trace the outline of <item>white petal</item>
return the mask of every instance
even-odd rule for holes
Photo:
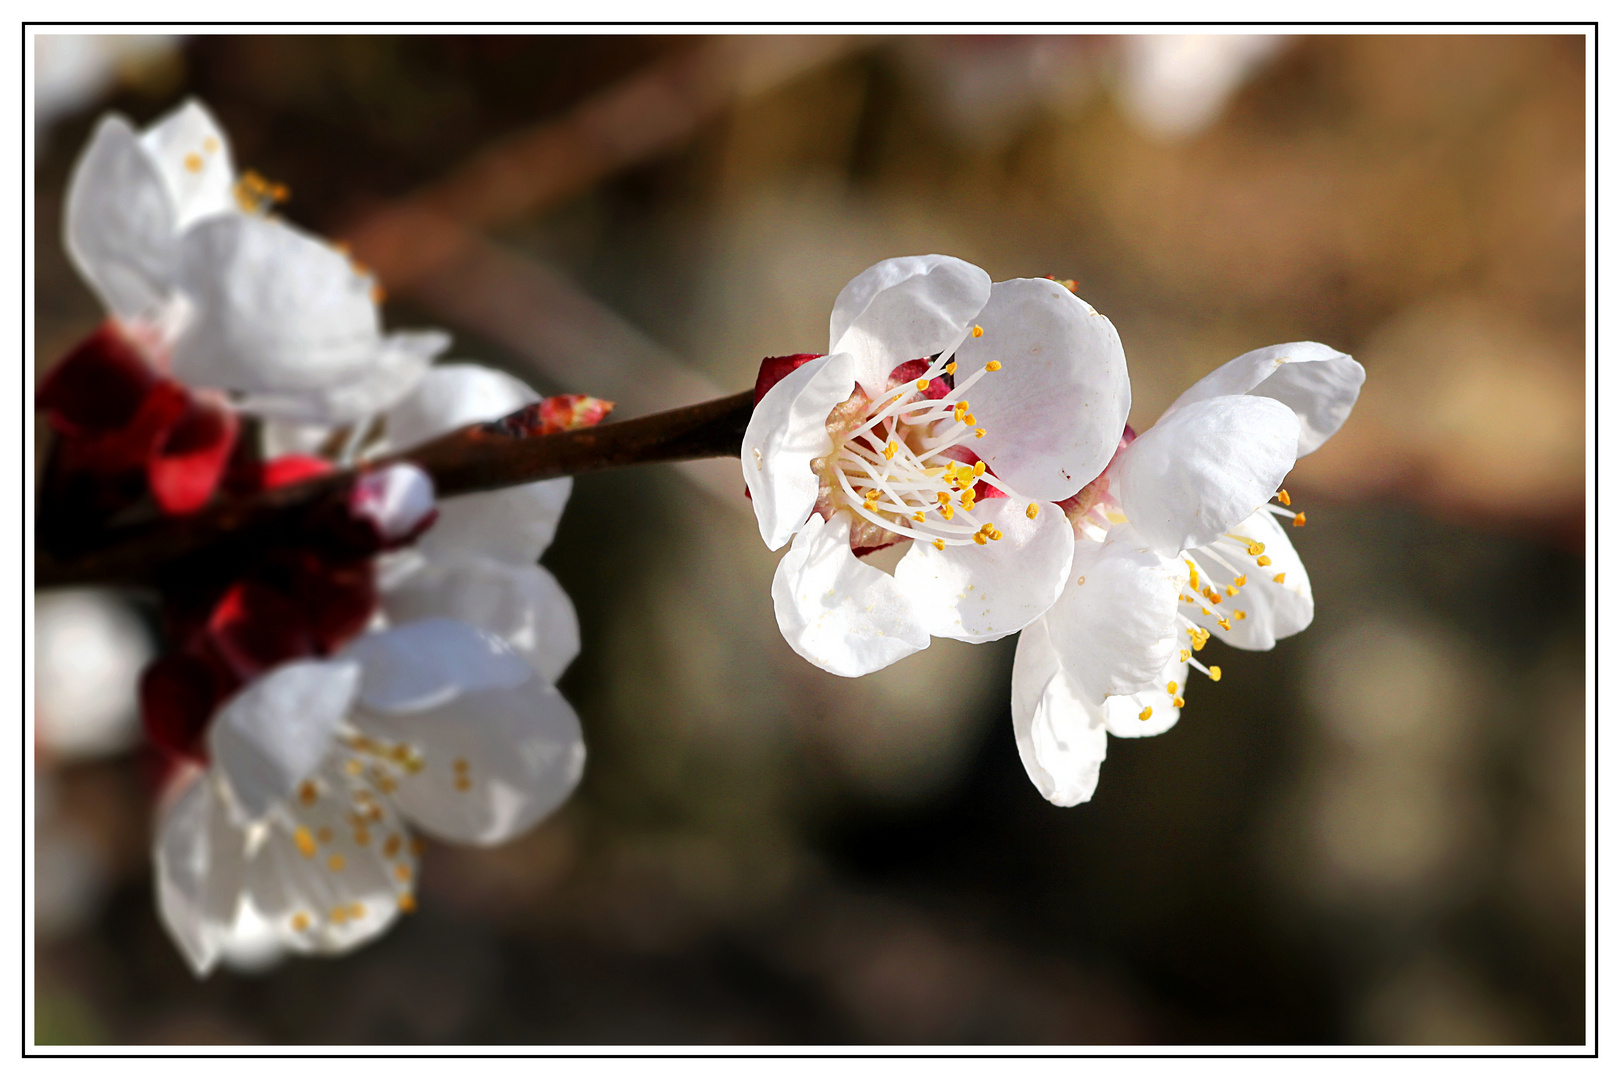
[[[777,568],[771,589],[778,623],[786,641],[801,657],[834,674],[852,678],[878,670],[928,646],[929,636],[905,593],[889,575],[856,559],[849,547],[850,518],[847,512],[835,515],[832,522],[825,522],[819,514],[812,515]]]
[[[925,629],[932,635],[972,642],[990,641],[1018,631],[1049,609],[1063,590],[1074,551],[1073,530],[1061,510],[1051,503],[1041,504],[1033,521],[1027,515],[1027,505],[1003,498],[979,501],[973,514],[1002,530],[1002,539],[983,545],[950,546],[941,551],[927,542],[915,542],[896,567],[895,581],[911,602]]]
[[[971,441],[972,450],[986,460],[993,472],[1026,497],[1054,501],[1069,497],[1100,474],[1114,455],[1129,412],[1131,398],[1124,351],[1113,324],[1057,282],[1044,279],[1017,279],[997,283],[977,321],[985,328],[982,337],[966,339],[958,353],[958,385],[993,360],[1001,362],[1001,370],[987,373],[964,394],[986,436]]]
[[[495,635],[454,619],[430,618],[363,635],[346,647],[341,656],[358,664],[361,670],[358,699],[368,709],[381,712],[411,712],[436,708],[464,694],[494,688],[508,688],[522,684],[532,677],[530,666]]]
[[[855,387],[851,357],[833,355],[808,361],[776,383],[756,405],[745,431],[741,453],[743,476],[764,542],[772,551],[780,548],[803,526],[816,501],[819,481],[810,464],[813,459],[830,453],[832,443],[825,426],[829,412],[850,397]]]
[[[334,953],[349,950],[382,932],[396,917],[403,903],[413,903],[416,865],[407,830],[390,799],[377,793],[378,775],[361,767],[359,757],[331,755],[283,812],[273,816],[245,871],[249,900],[289,948],[302,952]]]
[[[478,555],[518,565],[534,564],[552,541],[571,490],[572,478],[564,477],[493,491],[451,497],[438,501],[439,517],[418,543],[422,551],[433,559],[453,559]]]
[[[419,467],[407,462],[367,472],[356,481],[349,495],[349,509],[352,514],[371,521],[385,541],[398,541],[413,532],[434,509],[434,487],[431,477]]]
[[[1314,613],[1314,602],[1308,573],[1276,517],[1262,508],[1232,531],[1262,542],[1271,563],[1264,568],[1251,565],[1254,561],[1234,552],[1228,545],[1218,549],[1223,558],[1245,571],[1246,584],[1239,588],[1238,595],[1227,600],[1218,614],[1226,616],[1231,630],[1223,630],[1216,621],[1216,615],[1191,614],[1193,620],[1230,645],[1248,650],[1269,650],[1278,639],[1300,632],[1311,623]],[[1220,567],[1205,551],[1195,551],[1194,558],[1207,569]],[[1234,610],[1243,610],[1246,616],[1240,620],[1232,616]],[[1216,572],[1230,577],[1223,568]]]
[[[230,822],[226,807],[209,773],[200,770],[164,811],[157,830],[154,858],[159,915],[196,975],[206,975],[217,960],[219,948],[234,922],[242,890],[245,834]]]
[[[980,267],[942,254],[888,259],[869,268],[851,280],[837,296],[830,321],[829,354],[846,353],[854,358],[852,373],[872,398],[888,391],[887,376],[899,364],[936,354],[949,347],[982,309],[991,293],[991,279]]]
[[[248,822],[260,819],[287,796],[315,769],[328,750],[334,733],[346,715],[361,679],[358,665],[342,661],[300,661],[282,665],[252,682],[220,708],[209,729],[210,752]]]
[[[111,313],[125,320],[153,316],[171,292],[176,271],[175,215],[162,177],[140,145],[131,126],[115,114],[102,119],[75,166],[67,191],[64,234],[66,248],[77,269]]]
[[[1181,711],[1174,703],[1175,696],[1169,692],[1168,685],[1173,682],[1176,686],[1178,695],[1184,695],[1187,684],[1189,665],[1179,659],[1179,650],[1159,674],[1158,681],[1151,687],[1133,694],[1111,696],[1103,703],[1103,719],[1109,732],[1117,737],[1143,737],[1161,734],[1177,722]],[[1143,720],[1143,713],[1149,710],[1147,718]]]
[[[1316,342],[1297,342],[1256,349],[1224,364],[1189,388],[1166,410],[1165,417],[1186,405],[1218,396],[1252,394],[1277,399],[1294,410],[1301,426],[1296,457],[1310,454],[1338,430],[1353,409],[1366,374],[1361,365],[1346,354]]]
[[[473,556],[453,561],[425,560],[420,569],[386,591],[382,604],[390,620],[397,623],[437,616],[455,619],[499,636],[547,682],[555,682],[580,650],[579,626],[572,602],[548,570],[538,565],[519,565]]]
[[[1122,452],[1110,476],[1117,476],[1122,509],[1140,534],[1162,554],[1169,556],[1207,544],[1231,529],[1271,498],[1294,463],[1299,427],[1294,412],[1270,397],[1224,396],[1197,402],[1175,411],[1139,437]]]
[[[1179,559],[1168,559],[1154,552],[1129,525],[1113,527],[1104,543],[1078,540],[1067,588],[1044,618],[1054,649],[1079,694],[1098,706],[1110,694],[1129,694],[1152,686],[1177,649],[1177,600],[1188,576],[1185,566]]]
[[[351,381],[308,390],[250,394],[237,403],[242,411],[291,423],[313,423],[327,428],[349,424],[395,406],[426,375],[433,358],[449,346],[449,336],[437,330],[394,333],[385,339],[373,362]]]
[[[285,224],[248,215],[222,215],[203,220],[183,234],[180,244],[179,282],[194,306],[196,317],[177,342],[173,360],[176,375],[191,384],[255,393],[275,393],[318,390],[356,380],[379,360],[381,340],[372,279],[357,272],[343,253]]]
[[[422,769],[403,775],[392,798],[405,816],[425,831],[450,841],[488,845],[501,843],[531,827],[567,799],[582,775],[585,753],[578,719],[569,703],[548,684],[535,677],[520,687],[467,695],[442,708],[404,716],[363,715],[356,721],[366,733],[413,745],[421,754]]]
[[[162,176],[175,212],[175,228],[181,231],[200,219],[217,214],[238,211],[233,192],[235,173],[226,137],[208,110],[193,98],[189,100],[141,133],[140,143]]]
[[[411,392],[390,409],[386,418],[386,434],[390,448],[396,450],[408,449],[466,425],[496,420],[540,399],[540,395],[520,380],[504,372],[478,364],[454,363],[432,368],[416,383]]]
[[[1022,762],[1032,782],[1046,799],[1059,806],[1072,806],[1089,800],[1095,791],[1105,755],[1107,735],[1098,709],[1066,675],[1051,641],[1045,620],[1037,620],[1021,633],[1015,655],[1012,683],[1012,708],[1015,737]]]

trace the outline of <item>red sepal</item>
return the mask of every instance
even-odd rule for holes
[[[893,369],[889,375],[889,389],[897,389],[908,383],[915,389],[915,382],[925,374],[932,361],[925,359],[916,359],[905,362]],[[930,380],[928,387],[920,392],[924,398],[938,400],[949,394],[954,387],[954,377],[949,375],[941,375]]]
[[[185,410],[150,456],[147,465],[148,480],[154,499],[163,511],[170,514],[184,514],[196,511],[208,502],[221,480],[236,442],[239,429],[238,417],[223,400],[199,394],[191,394]]]
[[[769,390],[790,373],[804,364],[825,354],[802,353],[762,359],[754,390],[754,402],[756,406]]]

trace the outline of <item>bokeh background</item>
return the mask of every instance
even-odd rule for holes
[[[1221,655],[1222,683],[1198,682],[1179,726],[1154,740],[1112,741],[1095,800],[1070,810],[1046,805],[1021,772],[1009,723],[1012,640],[972,648],[945,642],[859,682],[828,676],[792,655],[775,629],[767,590],[776,557],[761,545],[732,461],[581,478],[548,563],[579,607],[585,648],[561,684],[582,715],[590,755],[582,788],[563,811],[517,843],[491,851],[429,846],[419,911],[374,945],[337,960],[286,958],[245,945],[222,972],[195,982],[157,922],[149,867],[151,774],[135,742],[129,688],[153,640],[150,598],[41,593],[37,623],[36,1037],[40,1043],[1579,1043],[1585,1040],[1585,42],[1580,36],[1225,37],[408,37],[41,38],[37,43],[36,373],[94,326],[100,311],[67,262],[59,238],[64,182],[97,116],[113,107],[142,124],[196,94],[227,127],[238,161],[290,186],[289,219],[349,243],[389,288],[389,325],[449,328],[459,356],[505,367],[545,392],[593,392],[633,416],[750,386],[761,356],[823,349],[831,301],[845,280],[881,257],[936,251],[962,256],[999,278],[1055,274],[1112,319],[1127,347],[1139,430],[1189,382],[1238,352],[1310,338],[1352,351],[1369,375],[1351,422],[1287,482],[1311,523],[1293,535],[1316,585],[1316,624],[1270,653]]]

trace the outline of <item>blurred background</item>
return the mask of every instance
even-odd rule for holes
[[[1138,430],[1195,378],[1250,347],[1311,338],[1354,353],[1369,375],[1352,420],[1287,481],[1311,524],[1292,534],[1316,586],[1316,624],[1270,653],[1218,655],[1227,678],[1196,686],[1179,726],[1152,740],[1112,741],[1094,801],[1068,810],[1047,805],[1022,773],[1009,724],[1012,640],[972,648],[943,641],[875,676],[846,682],[801,662],[779,638],[768,597],[772,569],[730,461],[581,478],[548,563],[579,607],[585,648],[560,685],[581,713],[590,755],[582,788],[564,810],[517,843],[487,851],[429,845],[419,910],[374,945],[337,960],[287,958],[248,942],[207,982],[194,981],[156,920],[150,869],[151,772],[138,749],[131,686],[156,644],[149,597],[40,593],[37,641],[36,1038],[40,1043],[1582,1043],[1585,1027],[1585,46],[1581,36],[1233,37],[455,37],[37,38],[36,376],[100,318],[60,245],[63,185],[97,117],[112,108],[143,124],[195,94],[229,131],[237,162],[290,186],[289,219],[350,244],[388,288],[391,327],[444,326],[457,338],[450,356],[503,366],[545,392],[591,392],[632,416],[748,387],[762,356],[824,349],[832,299],[845,281],[881,257],[941,251],[979,263],[996,279],[1054,274],[1114,321],[1129,357]]]

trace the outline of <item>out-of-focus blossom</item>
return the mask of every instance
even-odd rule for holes
[[[1058,603],[1020,637],[1013,673],[1013,717],[1021,759],[1041,794],[1061,806],[1087,801],[1095,790],[1108,732],[1125,738],[1162,733],[1178,719],[1190,667],[1218,680],[1220,667],[1206,667],[1193,657],[1213,635],[1240,649],[1265,649],[1310,624],[1314,609],[1308,576],[1273,513],[1304,523],[1305,514],[1267,505],[1274,495],[1286,508],[1291,498],[1278,488],[1298,457],[1315,450],[1344,423],[1358,395],[1365,372],[1351,357],[1317,343],[1296,343],[1255,350],[1227,363],[1186,390],[1140,438],[1128,432],[1105,474],[1064,505],[1077,535],[1074,565]]]
[[[151,660],[153,649],[149,632],[132,610],[112,594],[92,589],[41,593],[35,601],[35,737],[39,746],[56,759],[100,756],[120,752],[133,745],[139,734],[136,690],[141,670]]]
[[[34,38],[34,121],[41,140],[53,122],[91,103],[120,81],[137,83],[175,62],[179,36],[166,34],[41,34]]]
[[[68,255],[111,315],[145,346],[150,361],[190,386],[231,392],[246,411],[295,420],[346,424],[385,408],[402,397],[449,340],[440,331],[382,334],[377,306],[382,293],[371,275],[333,247],[268,213],[287,191],[250,171],[237,176],[225,134],[200,102],[189,101],[141,133],[115,113],[102,119],[76,166],[69,184],[64,230]]]
[[[1131,36],[1121,39],[1120,98],[1127,115],[1149,134],[1168,141],[1198,133],[1218,117],[1231,95],[1259,68],[1280,51],[1288,38],[1268,35],[1232,34],[1192,35],[1161,34]]]
[[[981,643],[1015,632],[1046,611],[1060,591],[1073,554],[1073,536],[1055,505],[1103,471],[1129,410],[1129,386],[1119,337],[1109,321],[1050,279],[1019,279],[993,284],[983,270],[957,259],[934,255],[887,260],[856,276],[838,296],[831,319],[829,355],[770,358],[761,368],[755,408],[743,441],[742,467],[762,536],[773,551],[792,541],[771,588],[779,626],[795,652],[834,674],[857,677],[928,646],[931,635]],[[861,561],[861,556],[906,540],[914,541],[891,575]]]

